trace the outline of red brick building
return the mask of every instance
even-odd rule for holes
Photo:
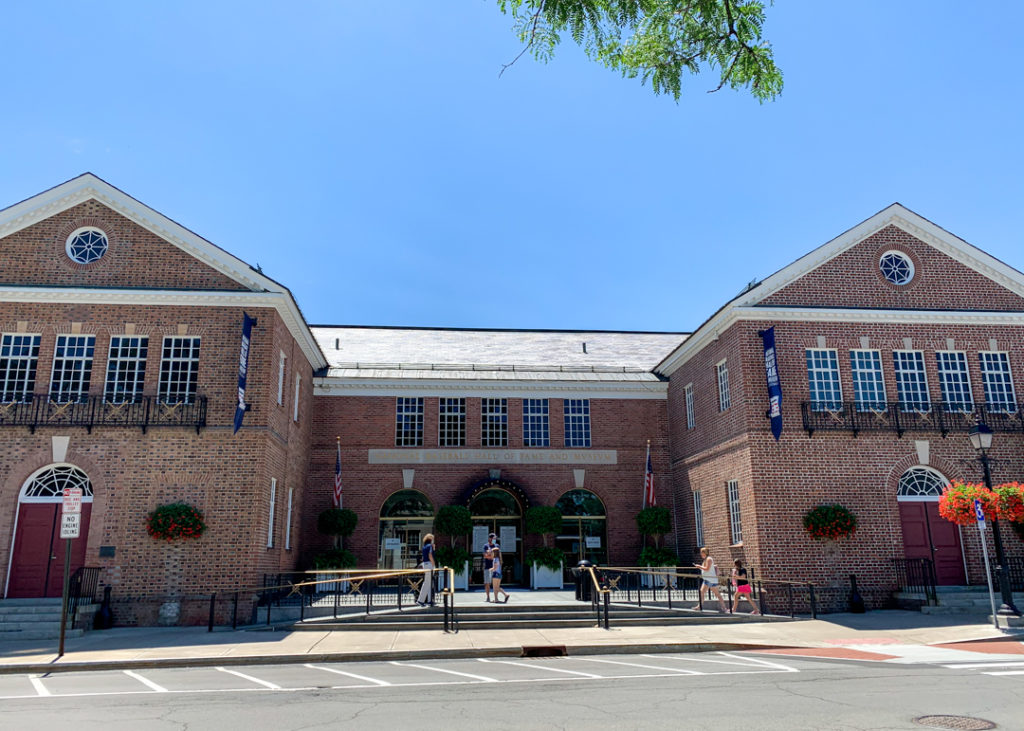
[[[980,416],[995,429],[996,481],[1021,478],[1024,433],[1012,376],[1024,370],[1024,276],[900,206],[894,205],[731,300],[692,334],[462,330],[309,326],[287,287],[88,173],[0,212],[0,583],[5,597],[59,595],[62,553],[58,533],[60,489],[73,485],[86,491],[82,537],[74,541],[73,566],[97,567],[114,591],[119,623],[191,622],[206,610],[199,598],[212,590],[259,584],[265,573],[304,567],[332,541],[316,532],[317,514],[331,505],[339,444],[344,506],[360,516],[356,532],[346,543],[364,567],[415,566],[415,551],[441,505],[466,505],[474,515],[476,543],[491,530],[501,535],[514,582],[527,583],[523,552],[540,539],[524,534],[523,513],[531,505],[558,505],[565,517],[556,541],[570,564],[582,557],[619,565],[635,563],[641,544],[636,528],[648,440],[660,504],[673,511],[677,549],[686,564],[699,542],[710,545],[720,561],[742,556],[764,576],[837,584],[856,572],[873,603],[883,603],[895,588],[894,558],[934,554],[942,583],[981,582],[978,537],[937,518],[934,493],[947,479],[980,477],[965,429]],[[167,544],[146,534],[146,515],[159,505],[181,501],[202,509],[209,528],[199,540]],[[857,514],[860,527],[853,538],[831,547],[809,539],[800,525],[804,511],[823,502],[840,502]],[[774,325],[783,395],[783,433],[776,443],[769,430],[763,353],[758,331]],[[243,426],[234,431],[243,312],[253,318]],[[1021,556],[1020,541],[1006,530],[1008,549]]]

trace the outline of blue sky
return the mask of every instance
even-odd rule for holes
[[[714,78],[690,79],[679,104],[589,62],[570,43],[546,66],[524,57],[499,79],[498,72],[521,48],[493,0],[275,3],[20,2],[7,7],[0,61],[6,71],[0,118],[0,208],[82,173],[92,172],[291,287],[310,324],[690,331],[753,278],[763,278],[896,200],[1018,269],[1024,269],[1020,216],[1024,199],[1024,91],[1014,28],[1024,26],[1024,3],[988,5],[912,0],[849,3],[783,2],[769,9],[766,30],[787,83],[779,101],[762,105],[740,91],[709,94]]]

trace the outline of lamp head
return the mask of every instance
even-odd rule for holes
[[[976,451],[984,452],[991,448],[993,436],[992,430],[983,422],[979,422],[970,429],[969,434],[970,440],[973,447]]]

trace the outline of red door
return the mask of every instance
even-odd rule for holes
[[[7,597],[11,598],[24,597],[61,597],[63,588],[64,540],[59,538],[61,503],[21,503],[19,510]],[[92,503],[82,503],[82,524],[80,537],[72,540],[70,573],[84,565],[85,550]]]
[[[966,579],[958,526],[940,517],[937,502],[900,502],[899,506],[905,552],[906,558],[928,558],[934,562],[937,585],[966,585]]]

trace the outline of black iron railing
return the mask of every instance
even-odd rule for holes
[[[99,578],[101,569],[97,567],[80,567],[72,575],[69,580],[68,615],[71,619],[71,627],[86,626],[91,628],[92,616],[81,622],[77,621],[77,613],[80,605],[91,603],[98,598]]]
[[[925,602],[929,605],[937,605],[937,584],[933,560],[922,558],[895,558],[893,561],[896,574],[896,581],[900,592],[924,595]]]
[[[197,432],[206,425],[207,413],[207,396],[198,396],[187,402],[169,403],[156,396],[140,396],[128,401],[114,402],[108,400],[103,396],[88,396],[72,401],[56,401],[45,395],[31,395],[19,400],[0,402],[0,426],[17,426],[28,427],[33,433],[37,427],[56,426],[84,427],[90,432],[95,427],[140,427],[144,433],[149,427],[182,427],[195,428]]]
[[[905,432],[938,432],[944,436],[950,432],[967,432],[979,422],[983,422],[997,432],[1016,432],[1024,434],[1024,405],[1016,404],[1010,409],[989,407],[978,405],[968,409],[959,405],[937,402],[916,407],[896,402],[859,403],[851,402],[822,403],[805,401],[801,403],[803,426],[810,436],[816,431],[840,431],[851,432],[855,435],[861,431],[891,431],[902,437]]]
[[[1018,592],[1024,592],[1024,558],[1014,557],[1007,557],[1005,560],[1008,570],[1011,589]],[[992,574],[993,584],[998,593],[999,581],[999,573],[996,566],[991,566]]]

